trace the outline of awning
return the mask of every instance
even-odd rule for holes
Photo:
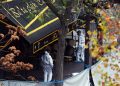
[[[10,2],[4,3],[2,3],[2,8],[1,12],[6,16],[14,23],[17,25],[19,25],[23,27],[27,33],[26,39],[29,43],[33,43],[42,38],[46,36],[48,37],[49,35],[47,34],[50,34],[55,31],[59,29],[60,29],[60,22],[58,18],[49,8],[43,1],[44,0],[15,0]]]

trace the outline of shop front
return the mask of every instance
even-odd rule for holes
[[[60,22],[58,18],[49,8],[43,1],[33,0],[28,0],[24,1],[20,0],[14,0],[14,1],[3,3],[2,2],[2,7],[1,12],[13,23],[17,26],[21,26],[25,31],[27,34],[28,35],[24,37],[25,40],[21,42],[25,42],[23,43],[26,44],[28,43],[29,46],[25,48],[28,48],[30,52],[29,53],[35,54],[42,50],[47,46],[53,43],[58,40],[58,32],[60,28]]]
[[[5,21],[6,23],[11,24],[15,26],[19,26],[23,28],[23,29],[26,33],[26,36],[22,37],[20,37],[20,40],[16,42],[14,42],[16,46],[20,51],[21,49],[22,55],[19,59],[21,61],[28,62],[34,65],[34,69],[27,74],[32,73],[33,76],[37,77],[38,80],[41,80],[41,77],[43,77],[41,72],[38,74],[36,74],[37,70],[39,70],[39,68],[42,72],[40,65],[39,57],[41,57],[42,53],[46,47],[50,46],[57,43],[58,37],[58,32],[61,26],[60,23],[59,19],[49,8],[43,1],[43,0],[23,0],[15,0],[13,1],[2,3],[2,8],[0,9],[0,13],[1,13],[6,16]],[[2,27],[4,28],[5,26],[1,24],[0,23],[0,28]],[[23,72],[22,71],[22,75],[28,76]],[[3,76],[0,77],[4,78],[4,75],[6,76],[8,75],[4,74],[3,75]],[[4,29],[0,29],[0,33],[2,30]]]
[[[56,53],[56,48],[58,37],[58,33],[61,28],[60,20],[59,19],[50,9],[43,1],[43,0],[15,0],[13,1],[2,3],[2,9],[0,10],[0,14],[1,13],[5,15],[7,19],[7,23],[9,23],[16,26],[21,26],[26,33],[26,36],[22,37],[16,44],[16,45],[22,52],[23,57],[19,58],[21,59],[25,61],[25,62],[29,62],[34,65],[34,70],[30,73],[34,73],[32,74],[33,76],[36,72],[36,70],[43,70],[39,68],[40,64],[39,57],[41,57],[42,53],[45,49],[49,47],[50,48],[52,53],[51,54],[52,58],[55,59],[54,52]],[[74,22],[73,22],[69,24],[69,32],[71,32],[75,28]],[[39,74],[34,75],[39,78],[36,79],[40,80],[39,77],[40,75],[40,78],[43,77],[43,73],[39,72]]]

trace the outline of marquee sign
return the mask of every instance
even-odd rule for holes
[[[39,40],[34,43],[33,44],[33,53],[35,53],[40,50],[41,50],[48,45],[58,40],[58,30],[57,30],[53,32],[43,38]],[[50,39],[51,39],[51,40],[50,41]]]
[[[42,37],[43,40],[47,40],[51,43],[53,41],[57,39],[57,38],[53,40],[47,38],[49,38],[50,37],[48,36],[53,37],[51,36],[55,34],[50,35],[48,35],[60,28],[60,23],[59,19],[49,8],[45,3],[43,0],[15,0],[10,2],[4,3],[2,3],[2,10],[0,12],[1,12],[7,16],[11,21],[17,25],[19,25],[23,27],[27,33],[27,36],[25,37],[27,41],[31,44],[33,44],[33,51],[35,52],[39,50],[39,48],[43,47],[43,46],[47,46],[45,44],[47,43],[42,43],[41,42],[41,47],[38,48],[37,46],[36,48],[37,43],[38,39],[39,41]],[[52,0],[53,4],[55,1],[56,0]],[[44,39],[43,39],[45,36],[47,37],[49,37]],[[39,43],[41,41],[38,42]]]

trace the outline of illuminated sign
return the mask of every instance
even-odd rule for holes
[[[4,3],[2,5],[2,10],[0,12],[1,12],[7,16],[11,21],[17,25],[19,25],[23,27],[27,33],[27,36],[24,38],[31,44],[33,44],[33,51],[34,53],[47,45],[58,39],[57,36],[57,34],[55,38],[51,39],[56,34],[58,33],[55,31],[59,31],[56,29],[60,28],[61,25],[60,24],[59,18],[53,13],[45,3],[43,0],[15,0],[10,2]],[[53,4],[54,2],[55,4],[55,0],[51,0]],[[55,32],[54,34],[50,34],[54,32]]]
[[[49,8],[45,3],[43,0],[15,0],[7,3],[3,3],[2,6],[2,13],[3,13],[13,22],[17,25],[19,25],[23,27],[27,33],[27,35],[26,39],[31,43],[37,41],[38,39],[42,37],[49,33],[53,32],[55,29],[60,27],[60,22],[58,18]],[[42,28],[43,29],[49,29],[48,32],[41,36],[37,37],[33,37],[35,33],[36,34],[41,33]],[[53,4],[55,1],[56,0],[52,0]],[[30,39],[31,37],[33,38],[35,39]],[[50,26],[47,28],[45,27]],[[39,38],[37,39],[35,38]]]
[[[48,45],[58,40],[58,30],[55,31],[50,34],[39,40],[34,43],[33,44],[33,53],[35,53],[40,50],[47,46]]]

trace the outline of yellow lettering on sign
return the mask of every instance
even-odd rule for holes
[[[23,15],[20,11],[20,8],[17,6],[16,5],[17,11],[17,12],[20,16]]]
[[[20,17],[19,12],[18,14],[14,8],[10,8],[9,11],[13,12],[12,13],[16,18]]]
[[[32,10],[32,12],[36,13],[37,12],[36,7],[37,9],[37,5],[35,3],[31,3],[30,6]]]
[[[37,3],[31,3],[33,7],[34,5],[34,9],[35,8],[39,7],[35,4]]]
[[[7,11],[8,14],[12,16],[11,17],[17,21],[17,23],[19,23],[24,29],[24,26],[12,15],[7,9],[3,7],[4,10]]]
[[[29,12],[27,10],[27,9],[23,7],[23,8],[20,9],[24,14]]]
[[[27,9],[29,12],[30,14],[32,12],[31,8],[29,4],[30,3],[26,3],[27,5]]]

